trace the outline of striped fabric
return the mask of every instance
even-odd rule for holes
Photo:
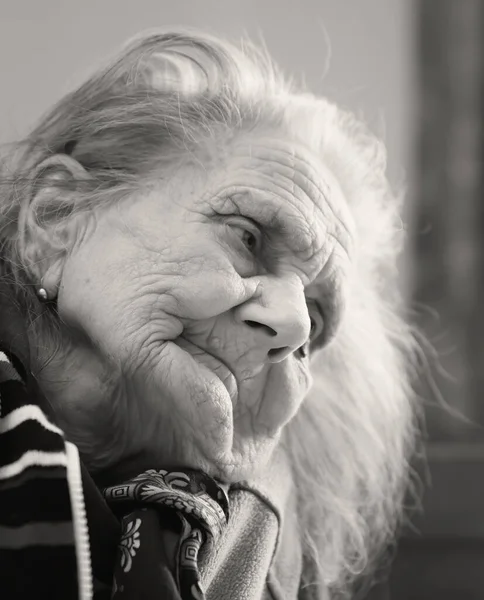
[[[34,403],[25,383],[8,356],[0,351],[0,597],[5,600],[29,598],[71,599],[86,600],[92,597],[88,543],[87,550],[79,547],[79,539],[82,543],[82,513],[83,509],[79,459],[75,448],[66,442],[61,431],[51,423],[40,406]]]

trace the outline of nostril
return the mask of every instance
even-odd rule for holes
[[[272,357],[270,358],[275,358],[286,352],[290,348],[286,346],[287,347],[282,347],[270,349],[268,353],[268,356]]]
[[[252,328],[256,328],[263,329],[272,337],[277,336],[277,332],[269,326],[259,322],[251,320],[244,320],[245,324]]]

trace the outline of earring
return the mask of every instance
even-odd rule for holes
[[[37,290],[37,294],[40,300],[44,301],[48,300],[48,294],[44,287],[42,287]]]

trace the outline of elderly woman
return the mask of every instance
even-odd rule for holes
[[[415,437],[409,379],[412,336],[400,316],[394,264],[400,245],[399,205],[386,182],[383,147],[352,117],[324,99],[292,89],[266,56],[250,47],[242,50],[202,34],[170,32],[140,36],[53,108],[28,137],[8,150],[1,174],[1,252],[0,577],[3,598],[152,599],[157,598],[253,600],[338,597],[351,591],[356,575],[369,572],[395,531],[407,482],[407,462]]]

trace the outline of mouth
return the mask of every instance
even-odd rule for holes
[[[177,344],[184,350],[190,354],[196,361],[208,369],[218,377],[225,387],[231,399],[233,407],[236,407],[238,396],[238,384],[235,375],[228,364],[222,359],[216,356],[185,338],[181,335],[177,340]]]

